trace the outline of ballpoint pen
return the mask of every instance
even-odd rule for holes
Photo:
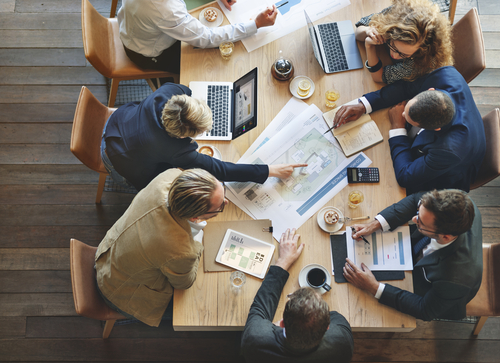
[[[365,243],[370,244],[368,240],[363,236],[361,236],[362,239]],[[352,230],[353,234],[357,232],[355,230],[352,226],[351,229]]]
[[[278,9],[283,6],[289,3],[288,2],[288,1],[285,2],[276,7]]]

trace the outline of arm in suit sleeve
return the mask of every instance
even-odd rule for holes
[[[417,207],[419,201],[422,196],[426,192],[420,192],[411,195],[392,205],[386,208],[378,214],[383,216],[389,225],[391,231],[404,224],[408,222],[412,217],[416,215]]]
[[[399,81],[386,86],[377,91],[366,94],[364,96],[370,104],[373,112],[382,109],[393,106],[401,102],[412,98],[422,91],[420,86],[425,79],[425,77],[421,77],[413,82]]]
[[[203,249],[202,245],[197,242],[193,242],[199,244],[199,251],[195,254],[181,258],[173,259],[161,266],[161,271],[168,279],[173,288],[178,289],[187,289],[192,286],[196,278],[201,255]]]

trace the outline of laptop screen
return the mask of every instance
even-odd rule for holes
[[[233,87],[235,93],[233,110],[234,114],[234,120],[233,139],[238,136],[249,131],[257,126],[257,68],[254,69],[238,80],[235,83]]]
[[[320,53],[319,48],[319,40],[318,42],[316,31],[313,24],[306,11],[304,9],[304,12],[308,26],[308,28],[314,53],[315,56],[319,63],[322,67],[324,70],[323,60]]]

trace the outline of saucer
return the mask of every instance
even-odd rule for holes
[[[213,158],[218,159],[216,160],[221,160],[221,153],[215,146],[208,144],[199,145],[199,146],[197,150],[198,152],[200,148],[204,146],[209,146],[213,148],[214,149],[214,153]]]
[[[290,82],[289,89],[293,96],[299,99],[306,99],[312,96],[315,90],[315,85],[313,81],[308,77],[304,76],[297,76]],[[297,91],[299,83],[299,82],[303,80],[307,80],[310,82],[311,86],[309,93],[305,96],[302,96],[298,95]]]
[[[326,276],[326,283],[331,286],[332,281],[330,272],[324,267],[322,265],[316,264],[311,264],[307,265],[300,271],[299,276],[299,286],[302,287],[311,287],[307,282],[307,277],[306,279],[307,274],[311,269],[315,268],[319,268],[325,272]],[[314,288],[318,293],[323,294],[327,292],[324,288]]]
[[[344,224],[345,223],[341,223],[337,222],[336,224],[331,225],[326,223],[324,219],[324,215],[327,210],[334,210],[339,214],[339,218],[343,218],[344,216],[343,214],[338,208],[334,207],[325,207],[318,212],[317,217],[317,222],[320,228],[324,231],[328,233],[331,233],[336,232],[341,229]]]
[[[224,17],[222,13],[219,9],[212,7],[208,7],[200,12],[199,17],[199,21],[204,25],[210,28],[212,28],[217,27],[221,25],[224,19]],[[211,22],[207,21],[204,16],[205,11],[210,9],[211,10],[215,10],[217,13],[217,18],[215,21]]]

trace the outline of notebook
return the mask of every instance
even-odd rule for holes
[[[212,130],[196,137],[196,140],[232,140],[251,130],[257,126],[257,81],[258,75],[257,68],[255,68],[234,83],[226,82],[200,82],[196,81],[190,82],[189,87],[192,91],[192,97],[205,101],[213,112],[213,123]]]
[[[306,11],[304,11],[315,56],[325,73],[333,73],[362,68],[363,64],[357,45],[353,28],[352,22],[348,20],[344,21],[321,24],[316,26],[313,24]]]

